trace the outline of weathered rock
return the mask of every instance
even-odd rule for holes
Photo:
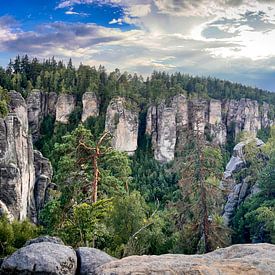
[[[37,210],[35,202],[35,194],[36,174],[34,164],[34,156],[32,139],[28,132],[29,132],[27,115],[28,115],[27,106],[25,101],[22,96],[14,91],[9,92],[10,98],[10,112],[4,119],[0,119],[0,199],[7,209],[9,213],[13,218],[22,220],[27,217],[35,222],[37,219]]]
[[[46,236],[41,236],[39,237],[38,237],[34,239],[28,240],[25,244],[24,246],[27,246],[32,244],[37,243],[47,242],[61,245],[64,245],[63,241],[58,237]]]
[[[95,272],[96,268],[100,267],[100,266],[116,259],[112,257],[104,252],[94,248],[81,247],[76,250],[76,251],[78,259],[78,270],[80,275],[92,275],[96,274]]]
[[[28,95],[27,100],[28,117],[29,127],[34,141],[37,141],[40,135],[40,127],[42,122],[44,118],[47,113],[47,98],[46,93],[43,92],[39,90],[32,90],[32,92]]]
[[[154,153],[155,159],[161,162],[168,162],[173,160],[174,158],[177,137],[182,135],[186,128],[188,123],[188,108],[187,101],[184,95],[177,95],[169,102],[162,102],[156,106],[150,106],[147,111],[146,128],[146,133],[152,137],[152,142]]]
[[[51,115],[53,117],[57,116],[56,115],[56,107],[58,96],[55,92],[50,92],[48,95],[47,99],[48,99],[47,105],[48,107],[47,114]]]
[[[157,138],[155,143],[156,145],[154,152],[154,155],[155,159],[161,162],[168,162],[173,160],[174,158],[175,149],[176,141],[176,113],[173,108],[169,107],[166,107],[164,104],[157,107],[158,115],[157,125],[158,133]]]
[[[82,101],[83,107],[82,118],[82,122],[84,122],[90,117],[97,117],[99,114],[99,104],[95,93],[91,92],[87,92],[83,94]]]
[[[189,107],[188,105],[189,110],[189,114],[188,112],[189,118],[189,123],[192,124],[192,128],[196,131],[197,131],[201,134],[204,134],[204,132],[207,121],[206,115],[207,111],[207,103],[206,101],[194,99],[189,101]]]
[[[258,102],[248,99],[241,99],[240,101],[234,100],[230,100],[226,102],[225,106],[225,110],[227,114],[227,128],[234,126],[235,136],[242,131],[249,132],[256,137],[257,131],[261,129],[261,118],[259,112],[259,106]]]
[[[42,153],[38,151],[34,150],[34,156],[35,178],[35,183],[34,194],[36,210],[37,214],[44,207],[47,194],[46,195],[47,189],[50,186],[53,173],[52,167],[50,162],[47,158],[43,157]]]
[[[7,207],[14,218],[23,219],[27,217],[29,212],[35,208],[34,201],[33,192],[35,180],[35,175],[33,163],[33,150],[31,137],[28,134],[27,107],[25,101],[19,93],[13,91],[9,93],[11,101],[10,104],[10,112],[4,119],[0,119],[0,149],[0,199]]]
[[[209,102],[209,110],[208,112],[209,116],[208,121],[210,132],[211,137],[213,138],[212,142],[218,145],[222,145],[226,143],[227,132],[226,127],[222,120],[222,105],[221,101],[211,99]]]
[[[138,130],[138,112],[137,107],[132,105],[134,103],[127,102],[127,100],[119,97],[112,100],[107,108],[105,126],[105,130],[109,132],[113,136],[112,141],[112,146],[116,149],[120,151],[127,152],[130,156],[134,153],[137,148]]]
[[[244,179],[240,182],[236,182],[234,175],[236,173],[245,167],[245,162],[244,147],[252,140],[248,140],[245,142],[241,142],[237,144],[234,148],[233,155],[230,160],[226,167],[221,185],[222,189],[226,190],[228,194],[226,200],[225,206],[224,207],[223,212],[224,224],[228,225],[237,206],[241,204],[244,200],[251,192],[256,193],[256,188],[249,189],[250,184],[249,184],[249,178]],[[264,143],[260,139],[255,138],[256,146],[261,147]]]
[[[63,245],[47,242],[41,242],[39,243],[34,243],[24,247],[18,250],[13,254],[5,259],[2,264],[1,269],[2,274],[49,274],[53,275],[62,274],[70,274],[74,275],[76,271],[77,265],[77,259],[75,251],[71,248]]]
[[[254,244],[252,245],[236,245],[226,248],[217,250],[213,252],[203,255],[174,255],[148,256],[132,256],[105,264],[96,270],[96,274],[101,275],[148,274],[163,274],[167,275],[178,274],[205,274],[218,275],[222,274],[227,275],[233,275],[237,274],[242,275],[256,275],[254,274],[270,275],[274,274],[275,266],[275,246],[270,244]]]
[[[74,96],[70,94],[62,94],[58,96],[58,97],[56,105],[56,122],[60,122],[61,123],[66,124],[69,122],[69,118],[70,114],[74,111],[76,103],[76,100]]]

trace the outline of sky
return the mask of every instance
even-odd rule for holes
[[[176,71],[201,76],[211,76],[262,88],[275,92],[275,0],[114,0],[0,0],[0,66],[6,66],[12,57],[25,54],[42,59],[53,57],[66,61],[71,57],[76,67],[81,63],[95,66],[104,65],[108,71],[118,68],[122,71],[135,72],[145,76],[156,70],[172,73]]]

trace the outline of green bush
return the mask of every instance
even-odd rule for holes
[[[2,216],[0,219],[0,257],[4,257],[11,254],[16,250],[20,248],[25,244],[27,240],[37,237],[39,233],[39,228],[35,225],[26,220],[21,222],[20,221],[16,221],[10,222],[9,221],[6,216]]]

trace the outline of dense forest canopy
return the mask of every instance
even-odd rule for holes
[[[53,58],[41,61],[36,58],[31,59],[26,55],[22,57],[18,56],[8,64],[7,68],[0,68],[0,86],[5,89],[13,89],[24,94],[28,93],[34,88],[41,89],[48,92],[67,93],[72,93],[80,96],[88,90],[96,92],[101,98],[101,102],[106,102],[116,95],[122,95],[130,98],[142,104],[168,97],[179,92],[186,91],[189,96],[211,97],[217,99],[232,99],[249,98],[261,102],[265,101],[269,103],[275,104],[275,94],[267,91],[227,81],[209,77],[202,77],[187,75],[189,74],[175,73],[170,75],[164,72],[153,72],[151,76],[145,79],[137,74],[122,73],[118,69],[108,74],[103,66],[97,68],[81,64],[78,68],[73,67],[71,58],[67,64],[60,60],[58,61]]]

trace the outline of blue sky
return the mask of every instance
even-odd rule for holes
[[[110,71],[118,67],[123,71],[134,72],[145,75],[149,74],[154,70],[163,70],[169,72],[179,71],[196,75],[213,76],[275,91],[275,0],[218,0],[214,1],[204,0],[123,0],[34,0],[25,1],[21,0],[6,1],[0,0],[0,65],[6,66],[9,60],[19,54],[27,54],[32,57],[36,56],[41,59],[53,56],[67,61],[71,56],[76,66],[81,63],[98,66],[102,64]]]

